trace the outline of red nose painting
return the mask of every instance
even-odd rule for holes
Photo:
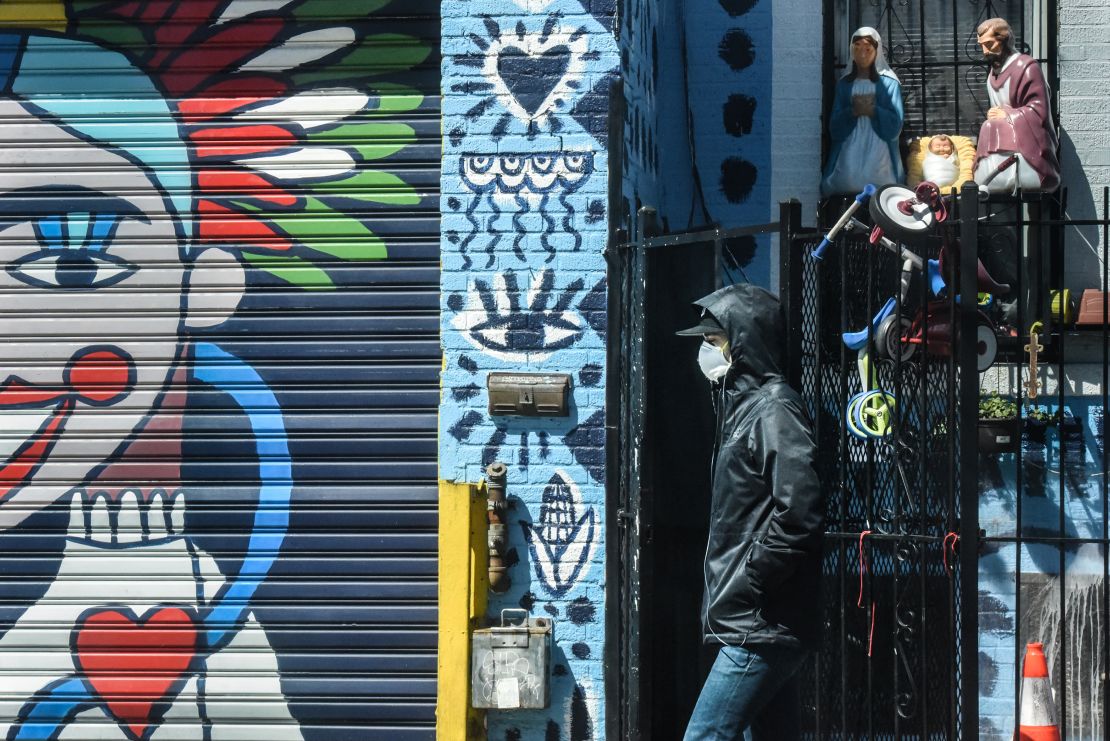
[[[132,358],[119,348],[104,346],[81,349],[71,357],[63,373],[63,386],[38,386],[11,375],[0,386],[0,413],[8,409],[55,405],[55,409],[7,461],[0,463],[0,502],[27,483],[38,467],[45,461],[64,429],[68,419],[78,403],[93,406],[109,406],[117,403],[127,396],[134,386],[135,367]]]
[[[164,607],[148,611],[143,618],[137,618],[130,610],[108,609],[91,612],[76,626],[75,659],[93,693],[103,701],[109,713],[136,738],[142,739],[148,728],[159,723],[190,670],[194,660],[199,636],[193,615],[180,607]]]

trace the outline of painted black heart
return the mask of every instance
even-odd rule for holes
[[[564,45],[558,45],[547,49],[537,56],[528,55],[524,50],[514,46],[505,46],[499,51],[497,65],[499,74],[509,92],[530,116],[535,116],[551,92],[560,82],[568,69],[570,61],[570,49]]]

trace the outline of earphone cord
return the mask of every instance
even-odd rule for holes
[[[703,561],[703,580],[705,588],[705,605],[704,614],[706,627],[713,638],[724,648],[743,648],[752,631],[750,627],[737,646],[733,646],[720,637],[714,630],[709,612],[710,608],[710,590],[708,572],[708,558],[710,547],[710,541],[708,537]],[[719,431],[721,410],[723,406],[725,385],[722,381],[715,408],[716,418],[715,430],[719,437]],[[712,486],[713,476],[717,457],[716,440],[711,461],[710,480]],[[720,652],[739,669],[745,669],[733,657],[726,652]]]
[[[714,630],[709,613],[710,599],[709,594],[708,565],[709,543],[707,542],[705,557],[703,561],[703,575],[706,592],[705,607],[705,620],[706,626],[713,638],[724,648],[744,648],[746,642],[752,631],[750,627],[744,634],[739,644],[735,646],[722,639]],[[744,667],[726,652],[720,652],[738,668],[743,669]]]

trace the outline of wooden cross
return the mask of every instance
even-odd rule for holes
[[[1027,397],[1030,400],[1035,400],[1038,396],[1040,385],[1038,378],[1038,353],[1044,350],[1044,346],[1039,343],[1039,330],[1042,324],[1039,321],[1032,326],[1030,333],[1030,343],[1024,346],[1024,350],[1029,354],[1029,376],[1026,383]]]

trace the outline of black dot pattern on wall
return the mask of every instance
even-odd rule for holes
[[[719,189],[729,203],[740,204],[749,198],[758,177],[758,168],[751,162],[739,156],[729,156],[722,162]],[[738,92],[730,95],[721,108],[724,133],[734,137],[744,137],[752,132],[758,102],[753,96]],[[718,55],[733,71],[740,72],[751,66],[756,60],[755,44],[751,36],[742,28],[732,28],[725,31],[718,46]],[[729,16],[735,18],[744,15],[757,5],[759,0],[718,0],[721,6]]]
[[[759,0],[719,0],[721,6],[730,16],[735,17],[741,16],[749,11],[757,4]]]
[[[729,157],[721,164],[721,178],[720,182],[721,190],[729,202],[736,204],[742,203],[749,197],[758,176],[758,170],[752,163],[740,157]]]
[[[736,28],[728,31],[721,40],[718,50],[719,56],[734,70],[739,71],[747,68],[755,61],[754,43],[748,33],[742,29]]]
[[[751,133],[757,102],[754,98],[743,94],[733,94],[728,99],[723,107],[723,119],[725,131],[733,136],[740,137]]]

